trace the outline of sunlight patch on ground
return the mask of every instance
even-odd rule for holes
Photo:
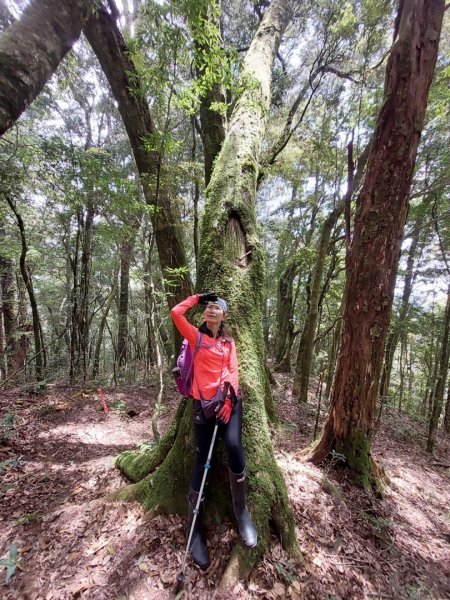
[[[37,438],[44,439],[55,439],[63,443],[67,442],[102,445],[107,446],[121,446],[134,443],[132,437],[125,431],[121,432],[114,428],[103,422],[104,423],[80,423],[75,430],[73,425],[63,425],[54,427],[46,431],[40,431]]]

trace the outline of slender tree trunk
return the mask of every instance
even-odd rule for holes
[[[328,401],[330,397],[334,374],[335,373],[336,361],[339,345],[342,328],[342,318],[340,317],[337,322],[334,329],[332,342],[331,347],[329,353],[327,375],[326,383],[325,396],[326,401]],[[340,313],[342,314],[343,310],[342,304]]]
[[[116,360],[119,370],[126,365],[127,361],[128,327],[129,284],[129,274],[133,249],[134,245],[134,241],[127,241],[122,243],[120,251],[120,275],[119,294],[118,317],[118,333],[117,346],[118,356]]]
[[[437,372],[437,376],[434,389],[431,417],[429,423],[429,429],[426,449],[428,453],[433,453],[440,416],[442,411],[443,399],[445,387],[445,383],[447,379],[449,363],[450,353],[450,284],[447,293],[447,301],[445,310],[442,336],[440,346],[439,367]]]
[[[283,478],[275,461],[268,431],[265,404],[266,387],[265,354],[261,317],[262,313],[264,281],[264,256],[258,237],[256,213],[256,185],[261,142],[265,127],[269,104],[272,66],[282,34],[292,13],[290,4],[284,0],[275,0],[270,5],[246,55],[242,76],[244,81],[251,79],[255,83],[244,91],[234,107],[229,130],[216,161],[208,190],[203,222],[198,277],[200,286],[210,287],[229,298],[231,306],[229,324],[235,336],[240,364],[240,383],[244,401],[244,436],[249,477],[249,502],[260,536],[259,552],[245,553],[239,545],[235,547],[221,583],[221,591],[235,585],[236,577],[249,571],[268,540],[270,521],[277,528],[285,546],[293,552],[297,549],[293,519]],[[168,511],[186,511],[185,498],[193,453],[192,418],[191,410],[180,411],[174,425],[153,454],[145,456],[127,453],[119,459],[119,466],[135,480],[150,472],[167,456],[156,472],[132,487],[126,494],[143,500],[146,505]],[[225,514],[230,508],[229,494],[224,494],[223,472],[226,465],[215,465],[209,492],[216,500],[208,507],[218,515]]]
[[[417,272],[418,271],[414,269],[417,255],[421,252],[425,243],[426,236],[422,230],[423,218],[423,214],[420,214],[413,227],[413,232],[410,246],[408,252],[407,262],[403,290],[398,320],[389,333],[387,340],[383,367],[380,384],[380,396],[384,397],[388,396],[389,392],[390,379],[395,352],[402,330],[407,319],[410,307],[409,302]]]
[[[3,316],[3,312],[4,311],[0,310],[0,381],[6,379],[7,375],[7,368],[6,351],[5,336],[4,331]]]
[[[104,331],[109,313],[113,302],[116,290],[116,280],[117,274],[115,274],[113,278],[113,283],[110,294],[104,308],[102,312],[102,316],[99,324],[99,328],[97,336],[95,348],[94,350],[93,367],[92,375],[93,379],[97,378],[99,372],[100,356],[104,333]]]
[[[80,296],[78,327],[79,350],[78,359],[81,363],[81,368],[83,376],[83,380],[86,380],[88,375],[88,353],[90,324],[89,313],[91,280],[91,275],[93,240],[93,236],[95,209],[92,199],[89,197],[85,213],[82,240],[82,248],[80,270],[79,298]]]
[[[320,293],[326,258],[331,235],[339,217],[343,213],[344,203],[342,200],[325,220],[321,232],[318,247],[318,253],[312,280],[309,308],[306,315],[301,340],[304,342],[300,344],[297,356],[293,388],[297,394],[300,402],[307,402],[308,389],[313,355],[314,343],[316,335]]]
[[[153,250],[154,236],[152,236],[149,246],[148,255],[148,267],[145,280],[145,283],[148,288],[148,295],[150,303],[149,322],[149,330],[151,337],[151,342],[155,358],[156,373],[158,378],[157,382],[156,398],[153,404],[153,412],[151,422],[153,435],[156,442],[160,442],[160,434],[158,428],[158,421],[160,413],[164,390],[164,366],[162,346],[157,326],[156,318],[157,314],[156,297],[152,271],[151,267]]]
[[[294,325],[293,321],[294,301],[293,284],[299,268],[298,259],[295,257],[289,261],[280,278],[278,284],[277,302],[276,325],[275,362],[275,372],[290,372],[290,360],[292,345],[294,338]]]
[[[299,402],[307,402],[309,383],[314,351],[314,346],[318,324],[318,317],[322,299],[321,286],[326,258],[332,233],[338,221],[346,207],[350,207],[353,189],[358,187],[361,181],[366,164],[370,147],[370,142],[361,153],[358,162],[356,174],[354,174],[353,141],[348,144],[348,166],[347,189],[345,195],[337,203],[334,209],[325,220],[321,230],[318,246],[317,257],[312,280],[310,300],[301,337],[302,342],[299,347],[297,358],[293,387],[293,393],[298,394]]]
[[[198,210],[200,195],[199,177],[194,174],[193,193],[193,240],[195,260],[197,265],[199,250],[199,212]],[[192,133],[192,151],[191,155],[192,163],[195,164],[197,157],[196,131],[195,126],[195,117],[191,117]]]
[[[369,155],[365,180],[358,199],[354,228],[354,234],[347,256],[347,277],[344,298],[343,330],[331,404],[331,411],[321,439],[310,458],[318,464],[334,449],[345,456],[346,464],[353,474],[356,482],[368,489],[379,490],[379,472],[371,456],[370,441],[374,423],[374,411],[386,337],[390,319],[402,235],[407,213],[410,184],[430,86],[434,72],[444,9],[443,0],[405,0],[400,5],[396,21],[394,41],[387,65],[384,98]]]
[[[405,336],[401,334],[400,343],[399,368],[399,397],[398,410],[400,414],[404,406],[403,405],[404,386],[405,374],[405,367],[407,358],[406,355],[406,345]]]
[[[413,358],[412,343],[409,348],[409,359],[407,362],[408,387],[407,405],[407,409],[410,413],[412,409],[413,397],[413,387],[414,379],[413,366],[414,356]]]
[[[33,287],[32,279],[26,264],[26,256],[28,251],[28,247],[26,239],[25,226],[21,215],[18,211],[12,199],[6,196],[7,201],[16,218],[18,224],[21,240],[20,270],[28,293],[32,314],[35,351],[36,356],[35,360],[36,378],[38,382],[44,380],[44,369],[42,352],[43,348],[41,333],[41,328],[37,302]]]
[[[54,72],[65,55],[71,48],[79,36],[90,11],[94,5],[93,0],[33,0],[25,9],[21,17],[0,35],[0,136],[12,126],[24,110],[36,97]]]
[[[222,44],[220,33],[220,18],[216,9],[221,6],[221,0],[208,3],[200,2],[191,4],[186,12],[187,19],[194,41],[194,66],[198,78],[207,77],[202,81],[203,86],[208,85],[200,99],[200,110],[201,134],[203,145],[204,155],[205,185],[208,186],[211,178],[214,160],[219,153],[226,134],[226,115],[221,111],[210,109],[214,103],[226,105],[226,89],[221,81],[215,81],[211,83],[211,66],[208,57],[218,52]],[[218,34],[217,38],[204,35],[205,24],[215,28]]]
[[[18,296],[18,312],[17,310],[18,321],[17,325],[18,339],[17,350],[14,357],[12,366],[14,370],[19,370],[23,368],[27,360],[27,354],[30,343],[29,333],[32,328],[28,318],[27,305],[27,291],[22,276],[18,274],[16,276],[16,280]],[[41,340],[41,345],[44,346],[44,340],[41,327],[40,326]],[[43,356],[46,357],[46,352],[44,348]],[[46,360],[44,365],[46,368]]]
[[[428,385],[426,399],[426,412],[427,420],[430,421],[432,415],[433,405],[433,401],[435,389],[435,384],[437,380],[438,375],[439,363],[439,358],[440,352],[439,339],[437,339],[436,344],[433,355],[432,363],[430,366],[430,376],[428,380]]]
[[[447,384],[447,396],[445,409],[444,418],[444,430],[447,434],[450,433],[450,379]]]
[[[2,304],[1,308],[4,330],[4,338],[5,367],[8,374],[11,369],[14,370],[14,358],[17,346],[17,322],[14,304],[14,279],[13,264],[11,260],[2,256],[0,259],[0,284]]]
[[[77,370],[77,357],[79,354],[79,339],[78,332],[79,310],[79,293],[78,274],[79,250],[81,235],[81,221],[82,217],[81,212],[78,212],[77,217],[77,229],[75,241],[75,245],[73,258],[71,261],[72,280],[71,299],[71,326],[70,349],[70,365],[69,378],[71,383],[73,383]]]

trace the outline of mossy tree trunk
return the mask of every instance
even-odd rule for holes
[[[275,461],[269,434],[265,404],[266,388],[265,354],[262,326],[262,315],[264,280],[264,254],[259,241],[256,217],[256,186],[260,148],[269,106],[272,64],[283,32],[292,14],[292,6],[285,0],[275,0],[268,9],[254,37],[243,66],[242,78],[247,84],[246,89],[236,103],[230,122],[230,127],[215,165],[207,192],[199,259],[198,282],[199,289],[211,288],[231,301],[229,324],[236,341],[240,368],[240,381],[244,406],[244,445],[246,453],[249,488],[249,505],[259,533],[259,545],[251,552],[236,544],[222,582],[224,588],[238,576],[246,575],[268,544],[270,521],[274,523],[285,546],[293,552],[298,552],[295,535],[293,516],[289,504],[284,479]],[[153,453],[142,455],[127,453],[118,458],[118,466],[138,483],[125,490],[122,496],[139,498],[146,506],[155,510],[186,512],[186,496],[194,452],[192,436],[192,410],[190,402],[186,410],[180,409],[168,433]],[[223,461],[218,459],[208,491],[206,510],[213,511],[219,516],[230,513],[231,505],[228,489],[227,469]],[[160,468],[153,474],[140,479],[154,469],[158,463]]]
[[[391,315],[394,288],[400,251],[400,243],[407,214],[410,185],[431,82],[433,77],[444,10],[444,2],[440,0],[406,0],[400,4],[395,27],[394,42],[389,58],[386,74],[384,100],[378,119],[369,155],[365,180],[358,198],[353,237],[347,256],[347,278],[344,296],[343,330],[332,395],[330,412],[322,437],[311,456],[313,462],[320,463],[334,450],[344,455],[346,465],[354,475],[355,481],[367,489],[379,490],[379,471],[371,456],[370,441],[374,425],[373,418],[386,337]]]

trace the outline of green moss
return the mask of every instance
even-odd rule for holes
[[[158,445],[150,450],[142,451],[126,451],[119,455],[114,463],[116,467],[133,482],[138,482],[151,473],[161,464],[171,449],[175,440],[180,422],[186,408],[187,403],[187,399],[183,398],[180,402],[175,416],[167,432],[161,439]]]
[[[355,483],[367,490],[371,490],[370,444],[366,434],[355,428],[351,434],[346,437],[345,442],[336,442],[336,451],[346,457],[347,465],[354,473]]]
[[[259,545],[253,550],[244,549],[238,545],[233,552],[238,562],[241,575],[248,572],[268,545],[270,523],[274,523],[284,545],[295,553],[297,548],[294,521],[283,477],[274,458],[267,422],[267,405],[270,401],[265,364],[265,350],[262,323],[262,313],[265,279],[265,254],[260,242],[256,215],[256,187],[258,171],[258,156],[262,131],[264,127],[259,108],[249,107],[248,114],[240,108],[240,121],[250,125],[244,130],[231,127],[216,161],[208,189],[202,224],[201,245],[198,263],[197,290],[212,289],[230,301],[229,327],[236,341],[239,364],[240,384],[243,397],[243,440],[247,465],[248,504],[259,534]],[[192,416],[190,407],[182,415],[170,441],[170,447],[165,453],[157,450],[145,457],[127,454],[118,460],[118,465],[138,479],[158,463],[158,468],[122,493],[140,500],[150,511],[185,512],[187,494],[194,455]],[[206,492],[206,513],[219,519],[231,511],[226,460],[223,451],[218,448],[215,455],[210,487]],[[243,247],[251,253],[245,264],[238,264],[236,253]]]
[[[370,447],[370,442],[366,434],[360,430],[354,428],[349,436],[346,437],[345,443],[341,441],[336,441],[335,448],[338,453],[344,455],[346,460],[346,466],[350,469],[353,474],[355,484],[372,493],[379,495],[384,495],[384,487],[382,478],[384,475],[381,470],[376,465],[371,456]]]

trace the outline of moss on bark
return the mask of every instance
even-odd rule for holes
[[[168,430],[155,447],[145,451],[125,451],[118,456],[115,462],[115,466],[119,468],[123,474],[127,476],[131,481],[136,482],[140,481],[147,475],[153,472],[163,461],[172,447],[176,437],[180,423],[182,417],[186,408],[187,399],[183,398],[180,403],[175,416],[170,425]]]
[[[208,189],[203,219],[197,283],[198,289],[212,289],[230,301],[229,327],[236,341],[243,403],[243,444],[246,455],[248,504],[259,534],[258,546],[250,551],[238,544],[233,551],[227,573],[234,577],[247,575],[268,544],[270,527],[272,523],[285,547],[298,557],[293,514],[289,505],[285,482],[275,460],[269,434],[266,407],[267,401],[267,381],[262,320],[263,294],[265,279],[265,256],[260,242],[256,216],[256,189],[260,148],[270,96],[271,69],[281,36],[291,14],[290,2],[274,0],[268,9],[247,55],[243,70],[243,79],[252,82],[237,102],[231,119],[228,133],[216,162]],[[192,406],[190,402],[181,417],[171,448],[157,470],[123,492],[129,498],[137,499],[154,512],[185,512],[187,493],[194,455],[192,416]],[[215,453],[210,484],[206,492],[205,508],[206,516],[220,518],[232,512],[228,481],[228,472],[223,451],[218,447]],[[148,455],[140,457],[128,455],[120,459],[121,468],[135,477],[154,464]]]
[[[444,9],[444,1],[431,2],[406,0],[399,7],[394,41],[386,70],[384,99],[370,147],[365,178],[358,199],[354,223],[354,232],[347,256],[347,277],[344,298],[344,308],[342,332],[338,363],[334,381],[330,412],[322,438],[312,454],[312,462],[319,463],[335,449],[345,455],[347,465],[359,484],[378,493],[381,487],[382,472],[370,455],[370,440],[374,425],[373,418],[385,343],[390,320],[400,249],[400,243],[407,214],[410,188],[418,144],[436,59]]]

